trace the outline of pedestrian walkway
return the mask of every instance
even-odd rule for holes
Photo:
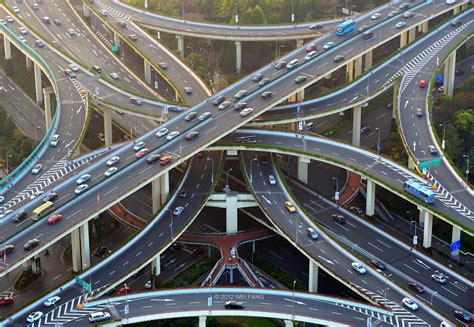
[[[336,202],[340,205],[344,205],[348,203],[353,200],[356,195],[357,195],[361,188],[362,182],[361,176],[357,174],[350,171],[347,171],[347,177],[346,182],[344,186],[339,195],[339,200]]]
[[[127,211],[121,203],[118,203],[109,208],[109,211],[113,217],[130,226],[135,229],[140,229],[144,227],[145,223],[142,219],[139,218]]]

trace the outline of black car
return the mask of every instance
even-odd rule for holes
[[[105,246],[101,246],[96,249],[95,249],[93,254],[97,257],[101,257],[106,254],[107,250],[107,247]]]
[[[466,322],[470,322],[471,320],[471,315],[469,313],[462,310],[455,310],[454,312],[457,317]]]
[[[54,201],[58,196],[58,194],[54,192],[50,192],[43,200],[45,203],[49,201]]]
[[[424,292],[424,288],[416,282],[414,281],[412,281],[408,283],[409,288],[414,291],[420,294]]]
[[[375,266],[377,268],[383,271],[387,270],[386,269],[386,266],[380,261],[373,259],[371,260],[371,264]]]
[[[18,223],[24,219],[28,216],[27,212],[25,210],[21,210],[23,211],[18,212],[12,220],[14,223]]]
[[[215,99],[212,101],[213,105],[217,106],[221,104],[221,103],[225,101],[225,96],[223,95],[218,96],[216,99]]]
[[[262,99],[267,99],[271,97],[273,93],[272,91],[266,91],[262,93],[261,96]]]
[[[360,131],[362,135],[363,134],[370,132],[371,128],[367,126],[363,126]]]
[[[340,224],[344,224],[345,223],[345,219],[344,216],[343,216],[339,214],[333,214],[332,217],[332,219],[336,222]]]
[[[5,245],[4,247],[0,249],[0,257],[4,257],[2,256],[7,255],[15,250],[15,247],[12,245]]]
[[[195,112],[191,112],[187,114],[184,119],[186,121],[191,121],[197,117],[197,113]]]
[[[303,75],[299,75],[301,76],[296,77],[294,81],[296,84],[300,84],[305,82],[307,79],[307,77]]]
[[[242,302],[230,301],[226,301],[225,304],[225,308],[228,309],[243,309],[244,307]]]
[[[263,164],[265,165],[269,163],[269,161],[267,157],[268,156],[263,155],[260,157],[260,161],[262,165]]]
[[[179,195],[181,198],[185,198],[187,197],[188,189],[186,188],[184,189],[182,189]]]
[[[24,249],[27,251],[29,251],[35,248],[39,245],[40,241],[37,239],[34,239],[30,240],[24,244]]]
[[[235,104],[234,103],[234,108],[236,111],[240,111],[247,107],[247,103],[245,102],[239,102]]]

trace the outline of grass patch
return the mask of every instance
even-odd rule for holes
[[[253,259],[253,264],[258,267],[272,277],[280,282],[288,288],[293,289],[293,283],[295,279],[287,273],[282,270],[278,268],[272,263],[267,260],[263,257],[256,254],[255,253]],[[307,286],[300,282],[296,280],[295,290],[307,291]]]
[[[25,289],[30,286],[33,282],[40,278],[42,275],[41,273],[36,275],[34,274],[33,273],[32,269],[25,269],[27,270],[23,270],[20,276],[16,281],[14,287],[16,290],[21,291]]]
[[[214,263],[210,258],[204,257],[189,268],[171,280],[164,284],[164,288],[176,288],[190,286],[203,275],[207,272],[211,270],[214,265]]]
[[[269,318],[253,317],[237,317],[239,316],[231,317],[227,317],[221,316],[223,317],[209,317],[206,322],[206,326],[211,327],[225,326],[226,327],[248,327],[252,326],[267,327],[276,327],[281,325]]]

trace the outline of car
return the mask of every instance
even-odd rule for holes
[[[406,297],[402,299],[402,303],[411,310],[414,311],[418,309],[418,305],[411,299],[407,297]]]
[[[369,27],[368,25],[363,25],[358,29],[359,33],[362,33],[366,31]]]
[[[85,174],[81,176],[76,180],[76,184],[80,185],[83,184],[91,179],[91,175],[89,174]]]
[[[273,93],[272,91],[266,91],[262,93],[261,96],[262,99],[267,99],[271,97]]]
[[[15,20],[11,17],[13,16],[6,16],[6,21],[9,23],[13,23],[14,21]]]
[[[243,303],[242,302],[232,301],[226,301],[224,304],[225,309],[244,309]]]
[[[180,198],[186,198],[187,196],[188,190],[189,189],[185,188],[181,190],[179,194]]]
[[[328,50],[334,47],[335,45],[335,43],[331,41],[332,42],[327,42],[323,47],[324,50]]]
[[[240,116],[243,117],[245,117],[251,114],[252,114],[253,110],[253,108],[246,108],[244,109],[240,112]]]
[[[112,317],[111,316],[109,312],[100,311],[98,312],[94,312],[90,314],[89,315],[89,321],[93,323],[102,321],[107,320],[108,320]],[[113,292],[113,288],[111,291]],[[109,296],[112,294],[108,294]]]
[[[406,27],[406,22],[399,22],[394,26],[398,29],[400,29],[404,27],[405,25]]]
[[[5,199],[4,196],[0,196],[0,203],[3,203],[4,199]]]
[[[140,150],[135,154],[136,159],[137,158],[139,158],[143,157],[150,152],[150,149],[148,148],[144,148]]]
[[[19,32],[23,35],[24,35],[28,34],[28,30],[24,27],[22,26],[19,27]]]
[[[156,137],[159,138],[160,138],[164,136],[168,133],[168,129],[166,128],[162,128],[156,133]]]
[[[318,233],[312,228],[310,226],[307,230],[307,233],[308,237],[312,239],[313,240],[317,240],[319,237]]]
[[[35,165],[31,172],[34,175],[40,174],[39,173],[42,169],[43,168],[42,164],[39,164]]]
[[[270,185],[276,185],[276,180],[274,176],[273,175],[269,175],[268,178],[268,182],[269,180]]]
[[[40,47],[40,48],[44,47],[44,42],[38,39],[36,40],[35,41],[36,46]]]
[[[371,128],[367,126],[363,126],[360,131],[361,134],[365,134],[370,132]]]
[[[285,60],[282,60],[278,62],[274,65],[275,69],[279,70],[285,67],[286,67],[287,63]]]
[[[97,134],[97,138],[101,141],[104,142],[105,140],[105,134],[101,132]]]
[[[130,292],[131,290],[132,289],[128,286],[125,286],[119,289],[114,293],[117,295],[123,295]]]
[[[455,20],[451,22],[451,26],[456,27],[462,24],[462,21],[460,20]]]
[[[129,34],[128,37],[130,40],[135,41],[138,39],[137,35],[135,34]]]
[[[23,36],[19,36],[19,38],[23,43],[27,44],[28,42]]]
[[[310,30],[319,30],[324,28],[325,27],[321,24],[318,24],[314,23],[316,24],[311,24],[309,27]]]
[[[43,312],[39,311],[38,311],[32,313],[26,318],[27,322],[32,323],[33,323],[40,319],[44,315]]]
[[[104,174],[106,177],[109,177],[114,174],[118,171],[118,168],[116,167],[112,167],[108,169],[107,170]]]
[[[105,17],[107,16],[107,11],[103,9],[101,11],[100,9],[100,14]]]
[[[61,21],[58,19],[53,19],[53,23],[58,26],[59,25],[61,25]]]
[[[420,83],[419,81],[418,85],[420,88],[424,88],[428,85],[427,84],[426,80],[420,80]]]
[[[106,163],[107,166],[112,166],[117,163],[120,159],[120,157],[118,156],[113,156],[113,157],[109,159]]]
[[[317,46],[317,44],[316,43],[312,43],[308,45],[305,50],[307,51],[305,52],[309,52],[308,53],[316,50]]]
[[[213,105],[217,106],[221,104],[221,103],[225,101],[225,96],[223,95],[221,95],[219,96],[212,101]]]
[[[260,158],[260,163],[264,165],[270,164],[269,163],[269,161],[267,156],[266,155],[262,155]]]
[[[69,28],[68,30],[67,28],[67,34],[71,36],[73,36],[77,35],[76,31],[73,29]]]
[[[101,246],[97,248],[96,248],[93,253],[95,257],[101,257],[106,254],[107,250],[107,247],[105,246]]]
[[[158,64],[161,69],[166,70],[168,67],[167,63],[165,62],[161,62]]]
[[[259,87],[262,87],[266,85],[271,82],[271,79],[269,78],[264,78],[258,83]]]
[[[375,20],[379,18],[380,16],[381,18],[381,14],[379,13],[374,13],[371,17],[372,20]]]
[[[0,250],[0,257],[5,257],[3,256],[10,254],[8,253],[12,253],[15,249],[16,248],[12,245],[7,245],[3,246]]]
[[[159,160],[159,159],[161,155],[159,153],[156,153],[152,154],[146,159],[147,163],[153,163],[158,160]]]
[[[299,75],[301,76],[297,76],[294,81],[296,84],[300,84],[305,82],[307,79],[307,77],[303,75]]]
[[[54,296],[49,298],[44,302],[43,301],[43,305],[47,307],[49,307],[60,301],[62,299],[58,296]]]
[[[413,12],[407,11],[409,12],[405,12],[403,15],[404,18],[410,18],[414,16],[416,14]]]
[[[140,141],[138,142],[137,142],[133,148],[134,151],[138,151],[142,149],[143,147],[144,149],[145,143],[144,141]]]
[[[344,224],[346,222],[344,216],[343,216],[339,214],[333,214],[331,217],[333,221],[340,224]]]
[[[345,56],[343,55],[336,55],[333,60],[337,63],[344,60],[345,58]]]
[[[299,61],[298,59],[294,59],[290,61],[286,66],[287,69],[290,70],[291,70],[295,68],[299,65]]]
[[[64,71],[65,75],[71,78],[75,78],[77,77],[76,73],[72,71],[72,70],[68,68],[69,69],[65,69]]]
[[[235,96],[235,99],[239,100],[246,96],[248,93],[248,91],[246,90],[240,90],[235,94],[234,98]]]
[[[192,87],[187,86],[185,87],[184,88],[185,93],[189,95],[190,93],[191,95],[193,91]]]
[[[59,136],[58,134],[54,134],[52,138],[51,137],[50,146],[52,147],[56,147],[58,145],[59,141]]]
[[[234,110],[239,111],[240,111],[245,108],[247,107],[247,103],[245,102],[238,102],[234,104]]]
[[[447,278],[446,277],[443,273],[439,272],[441,273],[436,273],[431,275],[431,278],[437,282],[441,284],[445,284],[447,282]]]
[[[171,140],[179,135],[181,133],[178,131],[174,131],[170,133],[166,138],[167,140]]]
[[[466,312],[462,310],[454,310],[454,314],[463,321],[468,322],[472,321],[471,320],[471,316],[470,313]]]
[[[373,259],[369,261],[371,262],[370,263],[375,267],[380,270],[384,271],[388,268],[382,263],[382,261],[377,260]]]
[[[310,52],[306,55],[304,59],[306,60],[304,61],[308,61],[316,57],[317,56],[317,52],[316,51],[312,51]]]
[[[92,65],[92,70],[95,71],[95,72],[100,74],[102,71],[101,67],[96,65],[94,65],[93,67]]]
[[[55,223],[60,221],[62,219],[62,215],[60,214],[55,214],[53,215],[47,219],[47,223],[50,225],[55,224]]]
[[[204,121],[210,118],[211,116],[212,118],[212,114],[209,112],[205,112],[199,116],[198,119],[200,121]]]
[[[29,251],[35,248],[39,245],[40,241],[39,240],[35,238],[28,241],[24,244],[24,250]]]
[[[188,113],[184,118],[185,121],[191,121],[195,119],[198,115],[197,112],[193,112],[195,111]]]
[[[135,97],[130,97],[129,100],[130,103],[137,105],[142,105],[143,103],[144,102],[140,99]]]
[[[15,13],[19,13],[20,11],[18,7],[17,6],[13,6],[13,10]]]
[[[365,267],[359,262],[352,262],[351,266],[356,272],[362,275],[366,273],[367,271]]]
[[[442,85],[436,90],[439,90],[437,91],[441,93],[444,92],[444,85]]]
[[[50,191],[52,192],[50,192],[44,197],[43,202],[45,203],[50,201],[54,201],[58,196],[58,194],[54,192]]]
[[[184,207],[183,206],[180,206],[176,207],[173,211],[173,215],[176,216],[180,216],[184,209]]]
[[[398,14],[400,12],[396,10],[395,11],[391,11],[388,15],[388,17],[392,17]]]
[[[264,77],[263,74],[259,74],[261,73],[257,74],[252,77],[252,81],[256,83],[260,82],[263,78]]]
[[[72,63],[68,65],[69,69],[70,69],[74,72],[78,72],[79,70],[79,68],[74,64]]]
[[[110,74],[111,78],[115,80],[119,80],[120,78],[120,77],[117,73],[113,72],[111,73]]]
[[[34,10],[39,10],[39,6],[38,3],[34,3],[32,7],[33,7]]]
[[[416,111],[417,118],[418,117],[422,117],[423,115],[422,109],[421,108],[417,108]]]
[[[430,153],[431,154],[436,155],[438,152],[435,146],[433,145],[428,145],[428,149]]]
[[[405,9],[409,8],[410,4],[409,6],[409,3],[405,3],[407,2],[400,4],[398,8],[401,10],[405,10]]]
[[[78,195],[82,193],[88,188],[88,184],[82,184],[77,187],[76,187],[75,191],[74,191],[76,195]]]
[[[284,205],[289,212],[292,213],[296,212],[296,208],[295,207],[291,201],[286,201],[285,200]]]
[[[195,137],[199,136],[199,132],[197,131],[192,131],[190,132],[185,136],[186,140],[190,141],[194,139]]]
[[[424,288],[415,281],[412,281],[408,283],[408,287],[415,292],[420,294],[424,292]]]
[[[150,280],[146,282],[144,286],[145,289],[151,289],[152,287],[152,283]]]

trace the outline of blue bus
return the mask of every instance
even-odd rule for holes
[[[433,204],[435,200],[435,192],[416,182],[411,180],[404,183],[403,188],[404,191],[410,194],[424,202],[428,204]]]
[[[350,32],[355,29],[356,25],[355,24],[355,20],[353,20],[351,19],[344,22],[337,26],[336,31],[336,35],[344,35]]]

